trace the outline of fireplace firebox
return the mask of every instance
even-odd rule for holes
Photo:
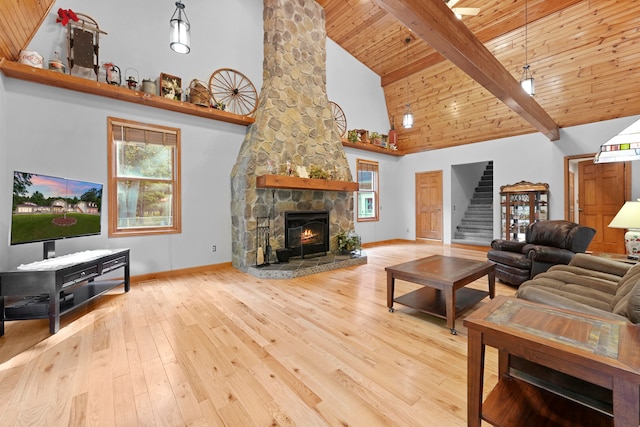
[[[329,211],[287,211],[284,216],[285,221],[284,234],[285,247],[291,250],[291,256],[299,256],[303,257],[316,254],[322,254],[326,255],[330,248],[329,235]]]

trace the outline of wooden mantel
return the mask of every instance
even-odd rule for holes
[[[357,182],[351,182],[345,181],[305,178],[281,175],[262,175],[257,177],[256,186],[258,188],[288,189],[307,190],[338,191],[351,192],[358,191],[359,185]]]
[[[32,82],[114,99],[181,113],[230,123],[247,126],[255,121],[254,117],[243,116],[220,110],[187,102],[178,101],[147,93],[105,83],[44,69],[37,68],[15,62],[2,58],[0,62],[0,69],[6,76]]]

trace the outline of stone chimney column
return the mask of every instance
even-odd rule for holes
[[[256,122],[249,127],[231,174],[232,253],[234,266],[244,271],[255,263],[256,255],[255,231],[258,217],[271,217],[271,246],[275,249],[284,247],[283,234],[284,212],[290,210],[328,210],[330,214],[330,235],[334,236],[340,230],[353,228],[353,193],[320,191],[256,189],[256,177],[265,174],[279,174],[288,161],[295,168],[302,165],[308,170],[311,165],[340,172],[338,179],[352,181],[351,172],[334,121],[326,93],[326,38],[324,9],[315,1],[289,0],[264,0],[264,61],[263,82],[255,115]]]

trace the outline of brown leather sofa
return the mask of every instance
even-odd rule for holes
[[[559,264],[568,264],[576,253],[585,252],[596,232],[593,228],[562,220],[538,221],[529,225],[526,231],[524,242],[496,239],[491,242],[492,249],[487,253],[487,258],[496,264],[495,272],[496,278],[506,283],[517,286],[543,272],[548,270],[551,266]]]
[[[620,319],[624,318],[633,323],[640,323],[640,264],[631,264],[587,254],[576,254],[568,265],[557,265],[552,267],[546,272],[540,273],[534,279],[523,282],[516,293],[516,297],[557,307],[604,317]]]

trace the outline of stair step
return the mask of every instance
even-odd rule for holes
[[[451,239],[451,243],[456,244],[464,244],[478,246],[485,246],[490,247],[491,240],[482,240],[462,239]]]
[[[466,212],[465,213],[464,218],[470,219],[485,220],[490,219],[492,222],[493,218],[493,214],[492,210],[488,209],[488,210],[481,211],[475,210],[470,210]]]
[[[477,232],[461,231],[457,231],[455,232],[454,233],[454,237],[457,238],[467,238],[465,239],[472,238],[488,238],[492,237],[493,233],[491,232]]]
[[[482,235],[467,233],[456,233],[452,240],[454,239],[458,240],[473,241],[485,241],[489,245],[490,243],[493,239],[493,237],[489,235]]]
[[[485,241],[489,243],[494,239],[492,235],[488,234],[483,235],[471,233],[454,233],[452,240],[454,239],[479,241]]]
[[[488,193],[492,195],[493,193],[493,187],[491,186],[479,186],[475,188],[475,192],[478,193]]]
[[[491,232],[475,232],[461,231],[457,231],[455,232],[454,233],[454,237],[457,238],[462,238],[467,239],[472,238],[476,239],[479,238],[487,239],[492,237],[493,233]]]
[[[493,217],[490,215],[465,215],[461,220],[463,224],[466,223],[481,223],[485,224],[489,223],[493,224]]]
[[[466,217],[461,219],[461,225],[465,226],[483,225],[486,225],[492,227],[493,225],[493,218],[488,218]]]
[[[472,235],[491,235],[493,234],[492,229],[493,228],[477,229],[466,229],[465,227],[459,226],[458,225],[459,230],[457,230],[453,233],[460,233]]]
[[[492,231],[493,229],[493,224],[465,224],[457,227],[458,231],[480,232],[489,230]]]

